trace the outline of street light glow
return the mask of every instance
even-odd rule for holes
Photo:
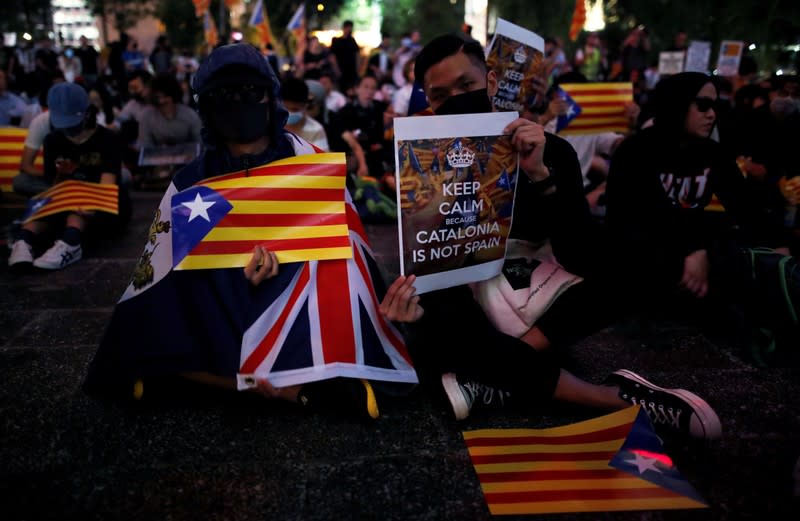
[[[320,12],[324,11],[325,7],[324,4],[320,3],[318,3],[317,6],[317,11]]]

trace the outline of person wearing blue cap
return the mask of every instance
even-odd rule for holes
[[[96,108],[90,104],[88,95],[84,89],[77,84],[63,83],[53,87],[48,94],[48,104],[52,131],[44,140],[44,180],[54,185],[65,180],[74,180],[104,184],[118,184],[121,167],[121,146],[112,131],[96,125]],[[119,214],[115,215],[99,212],[64,212],[51,217],[29,222],[23,226],[15,242],[8,262],[10,266],[20,267],[32,265],[41,269],[52,270],[61,269],[82,259],[82,235],[89,226],[99,232],[119,230],[126,224],[130,214],[130,205],[126,190],[119,189]],[[64,227],[61,237],[39,257],[34,258],[34,252],[43,233],[53,227]]]

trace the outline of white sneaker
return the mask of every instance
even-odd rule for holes
[[[29,264],[33,262],[33,247],[25,241],[20,239],[14,242],[8,261],[8,266],[13,266],[18,264],[27,263]]]
[[[61,240],[57,240],[52,247],[47,250],[44,254],[33,261],[33,265],[38,268],[52,270],[61,269],[80,260],[82,256],[82,250],[80,245],[75,246],[71,246]]]

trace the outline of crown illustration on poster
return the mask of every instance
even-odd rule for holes
[[[471,166],[473,164],[475,157],[475,153],[462,145],[459,140],[454,147],[450,149],[446,156],[450,165],[455,168],[462,168]]]
[[[521,47],[518,47],[514,54],[514,61],[520,64],[524,64],[525,63],[527,59],[527,55],[522,45]]]

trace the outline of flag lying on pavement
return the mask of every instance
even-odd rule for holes
[[[349,241],[344,199],[346,168],[344,155],[337,152],[296,156],[245,171],[210,178],[172,195],[172,261],[175,270],[244,267],[252,257],[254,246],[261,245],[275,253],[281,264],[298,261],[351,258],[352,252]]]
[[[68,212],[102,211],[113,214],[118,214],[118,205],[119,187],[115,184],[102,184],[90,182],[68,180],[57,184],[28,201],[28,208],[23,218],[26,223],[59,213]]]
[[[679,473],[654,432],[646,413],[636,406],[598,418],[570,425],[547,429],[489,429],[464,432],[464,437],[491,514],[530,514],[635,510],[705,508],[705,502]]]
[[[606,132],[616,132],[627,133],[629,129],[629,122],[625,112],[625,103],[633,101],[633,88],[631,83],[579,83],[577,84],[563,84],[559,86],[581,109],[580,114],[570,121],[566,127],[558,133],[562,135],[575,135],[592,134]]]

